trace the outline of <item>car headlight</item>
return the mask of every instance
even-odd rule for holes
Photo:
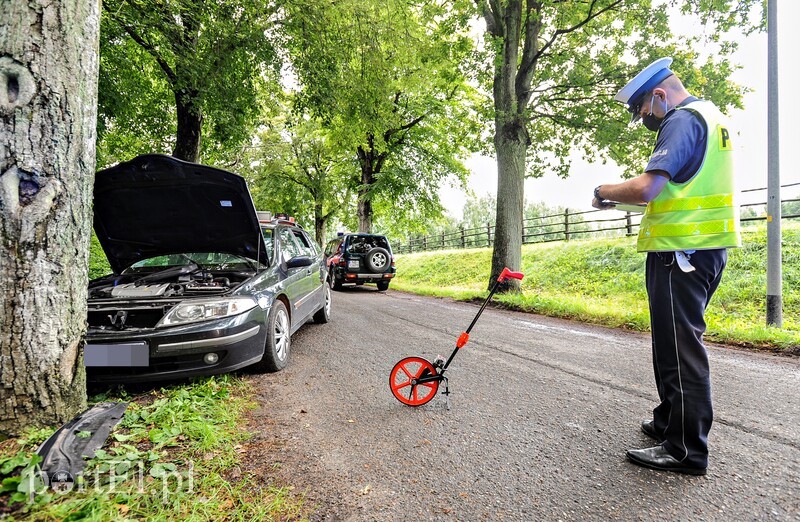
[[[237,315],[247,311],[258,305],[252,297],[243,296],[238,297],[211,299],[200,299],[187,301],[180,303],[171,309],[158,323],[155,327],[164,327],[222,318]]]

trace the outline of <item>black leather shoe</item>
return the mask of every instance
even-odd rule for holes
[[[660,442],[665,440],[657,434],[655,429],[653,420],[644,420],[641,424],[641,431],[646,435]]]
[[[643,449],[633,449],[626,452],[627,458],[635,464],[649,468],[664,471],[669,471],[693,475],[706,475],[707,469],[690,466],[680,462],[673,457],[660,445],[654,447]]]

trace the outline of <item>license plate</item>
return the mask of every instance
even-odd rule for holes
[[[149,365],[149,348],[147,342],[135,342],[131,343],[118,343],[104,344],[90,343],[85,346],[84,355],[84,365],[87,367],[145,367]]]
[[[351,268],[359,268],[360,264],[359,265],[359,260],[349,260],[348,263],[348,267]]]

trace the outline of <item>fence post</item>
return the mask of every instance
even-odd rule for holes
[[[632,226],[632,215],[630,211],[626,211],[626,227],[627,235],[629,236],[633,235]]]
[[[487,223],[487,247],[491,246],[492,244],[491,224],[488,221]]]
[[[441,248],[444,249],[445,247],[445,232],[442,232],[441,237]]]
[[[568,241],[570,240],[569,225],[569,210],[567,207],[564,212],[564,230],[565,240]]]
[[[463,224],[460,226],[461,240],[461,249],[466,248],[465,235],[465,230]]]
[[[427,240],[427,236],[423,236],[423,251],[427,251],[428,249]]]

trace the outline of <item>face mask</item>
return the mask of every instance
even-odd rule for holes
[[[659,130],[660,126],[663,121],[663,118],[656,117],[652,112],[652,109],[655,98],[655,94],[651,99],[651,110],[649,114],[645,115],[642,119],[643,124],[649,131],[655,132]],[[668,106],[665,98],[664,103],[664,111],[666,115]]]

